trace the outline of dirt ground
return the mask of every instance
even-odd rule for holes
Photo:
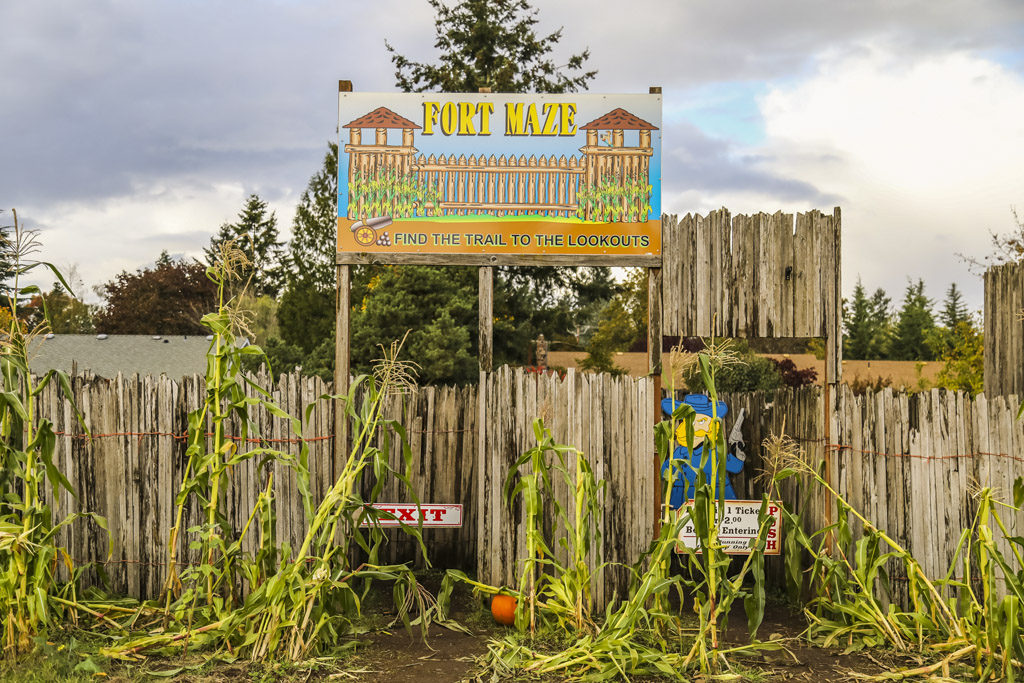
[[[369,645],[357,651],[350,663],[349,671],[361,681],[372,683],[452,683],[460,681],[490,681],[490,676],[479,670],[474,660],[485,652],[488,638],[503,633],[502,627],[487,624],[477,615],[459,615],[466,620],[479,623],[471,635],[435,628],[431,629],[428,648],[419,637],[410,638],[404,631],[387,634],[375,634],[367,638]],[[863,674],[879,674],[898,666],[911,666],[914,661],[902,661],[885,653],[857,653],[845,655],[839,650],[829,650],[808,645],[797,638],[804,628],[803,618],[783,605],[769,605],[759,634],[764,638],[785,637],[789,652],[772,651],[737,661],[736,673],[751,681],[807,681],[827,683],[849,683],[852,672]],[[746,642],[745,617],[739,612],[731,621],[727,639],[737,644]]]
[[[358,670],[359,680],[369,683],[415,683],[454,682],[472,678],[475,667],[474,660],[486,651],[487,634],[469,635],[440,628],[432,628],[429,639],[429,648],[417,635],[412,638],[403,630],[389,635],[375,634],[369,638],[371,645],[358,651],[351,661],[352,670]]]
[[[231,663],[211,662],[208,653],[196,653],[173,659],[152,658],[135,664],[112,664],[98,675],[105,680],[120,683],[154,680],[154,675],[185,683],[240,681],[268,682],[351,681],[370,683],[454,683],[460,681],[488,683],[495,679],[477,663],[487,649],[487,640],[510,632],[494,623],[484,605],[466,595],[453,596],[453,618],[469,630],[469,634],[432,626],[426,643],[415,628],[412,636],[402,628],[372,630],[356,637],[357,645],[340,658],[326,657],[311,662],[255,664],[239,660]],[[803,616],[781,603],[769,603],[759,634],[762,639],[784,639],[788,651],[771,651],[731,660],[736,674],[748,681],[801,681],[831,683],[850,683],[854,673],[872,675],[924,663],[878,651],[848,654],[812,646],[799,639],[805,623]],[[39,683],[59,680],[85,683],[98,678],[75,667],[83,655],[68,651],[66,642],[19,662],[0,661],[0,682]],[[745,614],[739,608],[730,619],[726,640],[737,645],[747,642]],[[364,606],[364,617],[381,625],[392,621],[394,609],[382,602]],[[658,681],[663,679],[647,678],[643,681]],[[545,682],[562,680],[548,677]],[[691,674],[689,680],[702,680]]]

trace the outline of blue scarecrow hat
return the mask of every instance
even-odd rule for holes
[[[681,401],[677,401],[671,398],[664,398],[661,403],[662,409],[667,415],[671,415],[676,408],[683,404],[689,405],[694,409],[696,413],[705,415],[712,416],[712,401],[708,396],[701,394],[688,394]],[[728,407],[723,401],[717,401],[717,417],[722,418],[728,413]]]

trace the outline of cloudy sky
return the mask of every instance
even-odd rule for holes
[[[860,277],[868,288],[883,287],[898,300],[909,278],[924,277],[929,295],[940,300],[951,281],[963,288],[973,309],[981,309],[982,285],[957,256],[987,254],[990,232],[1013,229],[1011,209],[1024,203],[1024,2],[987,0],[788,0],[780,1],[534,0],[544,30],[564,27],[562,58],[587,46],[597,75],[592,92],[645,92],[651,84],[664,87],[663,209],[679,213],[725,207],[736,212],[843,208],[844,292]],[[295,203],[335,135],[338,79],[351,79],[358,91],[395,91],[385,39],[414,59],[433,59],[433,15],[426,0],[0,0],[0,209],[17,208],[24,223],[41,230],[45,257],[66,268],[76,265],[86,288],[154,261],[160,251],[197,256],[220,224],[234,219],[249,192],[269,200],[287,234]]]

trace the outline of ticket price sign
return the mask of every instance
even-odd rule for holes
[[[762,503],[757,500],[725,500],[725,509],[718,526],[718,538],[726,554],[741,555],[749,554],[757,537],[759,528],[759,514]],[[781,504],[770,502],[765,512],[771,519],[770,526],[767,530],[764,555],[779,555],[781,551]],[[687,548],[699,551],[699,545],[692,521],[688,521],[680,531],[676,551],[682,553]],[[686,505],[677,511],[679,515],[685,515],[694,502],[691,498]]]
[[[415,526],[420,524],[424,527],[458,528],[462,527],[463,511],[461,504],[423,504],[418,507],[414,504],[404,503],[374,503],[372,507],[383,512],[390,513],[395,518],[378,518],[379,526],[384,527]],[[362,526],[366,527],[372,525],[369,520],[364,519]]]

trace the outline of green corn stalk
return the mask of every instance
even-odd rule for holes
[[[769,502],[779,497],[773,483],[763,495],[757,535],[752,548],[740,570],[735,576],[727,576],[730,561],[718,537],[718,523],[724,513],[725,465],[727,455],[724,430],[717,414],[716,376],[719,365],[729,357],[722,345],[712,345],[710,353],[698,354],[697,361],[712,407],[712,424],[719,427],[706,439],[700,464],[696,469],[687,461],[679,467],[690,467],[695,479],[693,506],[683,510],[674,521],[668,513],[669,488],[677,476],[675,470],[666,473],[665,491],[666,511],[662,526],[672,528],[676,534],[683,524],[692,524],[698,541],[698,549],[684,548],[682,558],[687,570],[682,581],[683,593],[692,597],[699,624],[697,633],[683,662],[686,667],[695,662],[701,672],[716,673],[727,663],[720,637],[734,601],[742,597],[747,614],[750,637],[754,638],[763,616],[764,600],[764,547],[773,519],[766,514]],[[656,442],[663,458],[671,457],[677,421],[684,421],[688,452],[693,452],[693,431],[694,410],[683,404],[660,427]],[[748,589],[743,584],[748,574],[753,574],[754,586]],[[703,471],[710,461],[711,467],[710,482]]]
[[[962,625],[939,588],[944,584],[931,581],[911,554],[852,507],[820,474],[821,470],[796,461],[792,461],[774,475],[777,482],[796,474],[808,475],[828,493],[837,506],[836,520],[832,525],[808,535],[792,511],[783,509],[789,543],[786,554],[806,551],[814,558],[810,573],[814,596],[805,610],[810,621],[809,636],[822,644],[830,646],[842,643],[849,650],[885,645],[898,650],[923,647],[930,637],[957,640],[965,637]],[[893,605],[886,610],[876,592],[879,585],[889,595],[885,566],[892,561],[900,562],[906,569],[912,611],[899,610]],[[863,524],[863,537],[853,541],[849,521],[852,516]],[[833,537],[836,542],[836,553],[829,552]],[[787,564],[795,564],[795,560],[787,558]]]
[[[224,494],[233,469],[242,462],[255,458],[282,463],[294,470],[306,517],[311,516],[312,506],[309,484],[308,446],[302,442],[297,456],[265,447],[245,448],[254,427],[248,411],[260,406],[275,416],[289,420],[293,432],[301,437],[301,424],[273,403],[269,393],[242,373],[243,358],[252,355],[262,356],[262,350],[254,344],[239,348],[234,341],[241,314],[225,296],[230,280],[246,266],[245,257],[231,242],[223,246],[218,263],[207,269],[207,275],[218,287],[218,310],[204,316],[201,321],[213,334],[207,356],[206,394],[203,406],[189,414],[187,460],[184,477],[175,500],[175,522],[170,532],[167,575],[164,593],[164,623],[174,620],[195,621],[196,604],[208,612],[204,619],[229,611],[238,604],[243,587],[239,581],[245,572],[240,537],[235,537],[227,516]],[[199,549],[201,563],[178,573],[179,554],[185,510],[192,500],[198,502],[203,512],[203,522],[188,529],[193,538],[192,545]],[[261,494],[257,508],[272,499],[272,491]],[[230,437],[228,427],[237,424],[238,434]],[[266,551],[259,561],[266,562]]]
[[[85,425],[75,403],[68,375],[54,369],[36,381],[29,368],[28,349],[31,339],[47,331],[47,323],[30,331],[18,317],[18,296],[42,295],[36,286],[22,286],[22,277],[39,267],[49,269],[67,290],[71,291],[60,272],[51,264],[30,259],[39,248],[36,233],[22,228],[13,209],[13,242],[9,245],[14,256],[14,282],[7,301],[9,323],[0,348],[0,496],[0,604],[3,608],[0,618],[0,637],[6,654],[12,655],[32,649],[36,638],[67,619],[76,621],[83,608],[77,600],[76,585],[82,569],[75,568],[65,548],[57,544],[56,536],[60,530],[80,517],[89,518],[106,531],[106,520],[92,513],[74,513],[55,523],[50,501],[59,502],[62,489],[72,496],[76,495],[68,480],[53,462],[57,442],[52,422],[35,414],[36,397],[55,379],[84,430]],[[68,570],[68,581],[57,575],[61,564]],[[44,316],[49,319],[43,300]]]
[[[406,565],[382,566],[378,564],[379,546],[386,540],[378,522],[383,517],[395,517],[370,507],[390,476],[400,480],[415,501],[411,480],[411,451],[402,425],[383,417],[384,399],[407,380],[407,365],[396,359],[401,344],[395,344],[381,367],[379,377],[358,377],[347,396],[331,397],[340,401],[355,435],[349,457],[333,486],[314,510],[307,511],[307,528],[301,546],[293,553],[287,545],[275,546],[273,539],[274,514],[272,481],[261,495],[241,534],[245,534],[259,521],[261,546],[254,559],[235,558],[253,582],[241,605],[216,597],[214,610],[197,606],[195,594],[184,593],[173,606],[174,619],[165,627],[102,649],[101,654],[110,658],[130,659],[149,652],[173,652],[181,648],[225,648],[254,660],[283,659],[296,660],[334,648],[353,625],[371,580],[393,581],[398,621],[410,628],[417,622],[425,630],[437,613],[433,600],[419,585]],[[399,438],[406,471],[395,472],[388,463],[392,433]],[[425,558],[427,554],[418,527],[402,526],[403,531],[415,539]],[[362,499],[363,477],[371,473],[377,476],[368,499]],[[227,564],[217,564],[216,586],[220,587]],[[232,554],[241,547],[240,538],[227,549]],[[361,553],[366,560],[353,565],[353,558]],[[363,520],[371,521],[369,529],[362,529]],[[306,409],[306,422],[310,419],[312,405]],[[409,616],[415,612],[419,615],[415,623]]]
[[[328,633],[328,643],[342,632],[352,613],[358,611],[359,596],[354,587],[356,580],[374,578],[398,582],[395,597],[401,619],[409,626],[409,609],[418,606],[421,616],[427,611],[424,594],[418,587],[410,570],[404,566],[380,566],[376,564],[377,551],[383,539],[379,526],[371,526],[369,539],[363,536],[360,525],[364,518],[376,519],[387,515],[368,507],[382,489],[385,477],[379,477],[367,502],[359,497],[359,484],[364,473],[370,471],[389,474],[402,481],[411,496],[411,454],[404,430],[399,423],[382,418],[384,398],[403,381],[404,368],[396,358],[402,345],[396,344],[386,358],[377,383],[365,377],[357,379],[344,402],[356,426],[354,443],[344,468],[313,516],[302,544],[293,559],[282,564],[276,576],[268,583],[265,595],[258,595],[254,602],[259,605],[260,623],[251,634],[253,659],[283,656],[292,659],[302,658]],[[389,441],[386,437],[391,431],[399,436],[406,469],[404,474],[392,470],[388,464]],[[353,569],[348,562],[353,542],[367,553],[368,561]],[[355,392],[365,381],[367,396],[361,411],[355,412]],[[418,527],[402,526],[403,530],[417,541],[425,558],[426,550]],[[386,436],[379,446],[374,443],[381,433]]]
[[[504,487],[504,496],[507,506],[518,496],[524,503],[527,552],[521,563],[519,594],[524,598],[517,603],[516,627],[534,635],[538,629],[538,618],[543,626],[557,624],[560,629],[578,632],[595,629],[591,614],[594,576],[587,562],[591,552],[599,552],[601,536],[595,524],[600,512],[605,482],[597,482],[590,465],[583,454],[572,447],[556,443],[539,418],[533,425],[536,445],[521,456],[510,468]],[[573,491],[573,507],[568,509],[554,496],[553,475],[559,476],[569,490]],[[545,498],[554,509],[556,523],[551,540],[545,537],[543,526]],[[566,551],[567,559],[565,563],[559,561],[551,548],[560,546]],[[527,465],[531,468],[516,481],[520,468]],[[574,455],[575,464],[571,472],[567,459]]]
[[[885,679],[925,678],[939,673],[948,680],[952,666],[967,670],[973,680],[1019,680],[1024,664],[1024,621],[1020,607],[1024,592],[1024,539],[1009,535],[999,510],[1018,514],[1024,498],[1024,484],[1012,505],[998,501],[988,487],[973,492],[978,506],[970,527],[963,529],[948,571],[942,579],[930,580],[910,553],[848,504],[823,478],[820,466],[813,468],[798,458],[791,458],[774,475],[777,482],[797,474],[813,480],[835,501],[837,512],[835,523],[808,535],[793,512],[787,508],[783,512],[787,530],[787,575],[790,582],[799,581],[799,552],[808,552],[814,561],[808,573],[813,596],[805,611],[810,622],[809,637],[824,646],[842,645],[848,650],[877,647],[919,651],[935,659],[929,664],[880,676]],[[881,597],[891,598],[886,565],[901,564],[908,583],[908,604],[883,606]],[[849,522],[854,517],[864,526],[861,537],[853,540]],[[1000,535],[1009,551],[1003,549],[998,541]]]
[[[716,495],[712,483],[700,479],[698,489],[702,505],[678,515],[670,511],[671,483],[682,464],[673,463],[663,486],[664,502],[660,532],[640,561],[630,569],[630,588],[624,600],[609,605],[603,621],[579,628],[579,598],[588,595],[581,563],[586,514],[596,514],[596,498],[579,488],[581,472],[585,483],[593,481],[589,468],[576,470],[575,516],[567,515],[555,504],[557,521],[576,539],[570,563],[564,567],[550,554],[550,544],[541,533],[542,495],[550,496],[551,472],[559,472],[571,484],[564,456],[573,450],[555,444],[540,420],[533,423],[537,445],[518,459],[506,480],[506,501],[520,495],[525,506],[528,547],[518,592],[469,581],[463,574],[449,571],[439,604],[447,605],[447,593],[455,581],[467,581],[478,593],[510,592],[518,597],[517,626],[524,631],[532,625],[531,607],[537,611],[536,629],[548,628],[573,635],[575,641],[552,654],[510,638],[492,640],[485,658],[495,675],[509,677],[525,674],[589,680],[630,679],[635,676],[660,675],[684,681],[693,668],[713,675],[727,665],[730,657],[760,649],[779,649],[779,643],[753,641],[763,615],[764,601],[763,552],[772,520],[766,512],[769,499],[777,494],[773,485],[763,498],[758,535],[751,553],[738,574],[726,577],[727,559],[722,552],[713,523],[723,502],[720,485]],[[748,646],[724,647],[718,638],[719,624],[736,598],[744,599],[752,641]],[[706,523],[699,527],[701,554],[691,551],[683,556],[694,579],[671,571],[680,529],[703,513]],[[655,443],[662,458],[671,458],[678,421],[688,419],[691,450],[694,410],[685,404],[655,428]],[[692,595],[699,622],[696,629],[683,628],[680,616],[671,609],[669,598],[674,592],[682,600]],[[714,396],[714,359],[705,357],[703,367],[710,390]],[[724,442],[713,456],[722,458],[720,472],[724,475]],[[531,466],[511,488],[520,467]],[[754,589],[744,587],[745,578],[754,575]],[[578,454],[577,467],[585,460]]]

